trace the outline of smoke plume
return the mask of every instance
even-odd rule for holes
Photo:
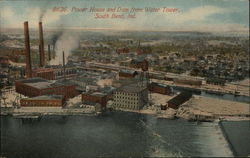
[[[43,20],[43,18],[46,12],[47,12],[47,8],[49,5],[49,1],[46,1],[46,3],[43,3],[45,4],[41,6],[40,10],[39,21],[42,22]]]
[[[55,65],[62,64],[63,62],[63,57],[62,53],[64,50],[65,56],[65,61],[67,64],[67,59],[71,54],[74,49],[78,48],[79,36],[76,34],[75,34],[68,32],[63,32],[59,37],[55,44],[55,59],[52,59],[50,62],[51,65]]]

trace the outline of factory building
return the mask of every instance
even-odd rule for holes
[[[64,71],[63,67],[59,65],[60,66],[48,66],[45,68],[38,68],[32,71],[32,76],[34,77],[38,77],[43,78],[49,80],[55,80],[64,78],[64,77],[68,79],[76,77],[77,73],[76,69],[72,67],[66,67],[65,70],[65,74],[64,76]]]
[[[101,105],[102,108],[105,108],[107,103],[107,94],[106,94],[99,92],[95,92],[91,93],[82,93],[82,100],[83,104],[92,105],[96,105],[97,103]]]
[[[181,93],[168,101],[166,105],[162,106],[161,107],[162,110],[165,110],[169,107],[174,109],[178,109],[180,105],[181,105],[187,101],[192,97],[192,93],[186,92],[181,92]]]
[[[133,78],[138,74],[137,71],[124,69],[121,69],[119,72],[119,77],[120,79],[125,78]]]
[[[38,68],[40,69],[33,70],[32,75],[34,77],[38,77],[43,78],[49,80],[55,80],[54,70],[50,68]]]
[[[114,108],[122,108],[127,109],[138,110],[142,109],[142,107],[148,103],[148,92],[147,88],[143,87],[141,87],[130,85],[126,85],[128,86],[123,86],[117,89],[114,93],[113,100],[114,98]]]
[[[154,82],[153,82],[149,84],[148,88],[150,92],[163,94],[167,95],[171,94],[171,90],[170,86],[167,85]]]
[[[41,78],[32,78],[28,79],[24,79],[15,81],[15,86],[16,92],[29,97],[33,97],[43,95],[52,95],[50,94],[59,95],[63,95],[66,99],[71,98],[77,95],[76,86],[75,84],[65,80],[58,81],[54,81],[48,80]]]
[[[43,96],[39,96],[30,98],[25,98],[20,100],[20,105],[23,107],[62,107],[64,106],[66,102],[64,96],[60,95],[41,95]]]

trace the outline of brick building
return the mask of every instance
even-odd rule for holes
[[[55,80],[64,78],[64,68],[63,70],[62,66],[49,66],[51,67],[43,68],[39,68],[32,70],[32,76],[35,77],[39,77],[49,80]],[[71,67],[67,67],[66,69],[65,67],[65,78],[67,78],[67,79],[75,77],[77,72],[75,68]]]
[[[15,86],[16,92],[17,92],[24,95],[29,97],[33,97],[43,95],[53,95],[51,94],[58,95],[63,95],[66,99],[71,98],[77,95],[76,86],[75,84],[70,82],[71,81],[62,81],[64,80],[58,81],[54,81],[48,80],[41,78],[31,78],[29,79],[24,79],[15,81]]]
[[[41,95],[43,96],[39,96],[30,98],[25,98],[20,100],[20,105],[23,107],[63,107],[66,101],[65,100],[64,96],[60,95]]]
[[[149,90],[150,91],[154,93],[166,94],[167,95],[171,94],[171,90],[170,86],[154,82],[150,83],[148,88]]]
[[[48,68],[38,68],[40,69],[33,70],[32,75],[34,77],[39,77],[50,80],[55,80],[55,78],[54,69]]]
[[[99,103],[100,104],[102,108],[106,107],[107,101],[107,95],[103,93],[98,92],[94,92],[92,93],[82,93],[82,100],[83,104],[87,104],[94,105],[97,103]]]

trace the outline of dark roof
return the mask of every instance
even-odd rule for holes
[[[67,80],[57,80],[59,81],[48,80],[41,78],[32,78],[28,79],[24,79],[16,81],[19,82],[20,82],[36,88],[39,89],[43,89],[55,87],[65,86],[76,85],[76,84],[71,81]]]
[[[168,101],[168,103],[177,105],[178,106],[182,104],[188,100],[192,97],[192,93],[186,92],[181,92],[180,94],[173,98]]]

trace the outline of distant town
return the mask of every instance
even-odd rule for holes
[[[211,121],[228,117],[249,117],[247,102],[249,98],[249,56],[248,52],[249,42],[248,37],[243,35],[219,34],[195,32],[119,32],[109,33],[104,31],[44,30],[42,22],[38,23],[38,29],[29,29],[29,23],[24,21],[24,30],[7,30],[0,37],[0,58],[1,114],[9,114],[17,116],[34,116],[46,114],[58,114],[62,115],[75,114],[99,114],[119,110],[151,114],[155,114],[160,118],[184,118],[190,120],[196,120]],[[239,109],[235,109],[234,105],[238,105]]]

